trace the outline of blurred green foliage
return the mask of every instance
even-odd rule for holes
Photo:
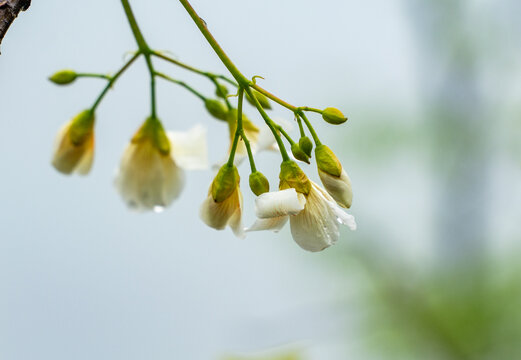
[[[222,360],[302,360],[302,359],[298,353],[294,352],[287,352],[283,353],[274,355],[256,356],[231,356],[223,358]]]

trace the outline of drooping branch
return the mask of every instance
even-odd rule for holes
[[[21,11],[27,10],[31,3],[31,0],[0,0],[0,45],[10,26]]]

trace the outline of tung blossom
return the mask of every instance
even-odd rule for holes
[[[293,238],[298,245],[305,250],[313,252],[318,252],[336,243],[339,237],[339,225],[346,225],[352,230],[356,230],[356,223],[354,217],[344,212],[327,192],[311,180],[311,187],[308,195],[297,192],[294,188],[290,188],[276,192],[262,194],[255,201],[255,211],[258,219],[247,231],[273,230],[278,232],[289,220]]]
[[[231,228],[235,235],[242,238],[244,234],[242,223],[242,210],[243,204],[242,194],[239,186],[240,178],[236,167],[225,164],[219,171],[212,183],[209,189],[207,198],[203,202],[200,208],[200,216],[205,224],[217,230],[223,230],[227,225]]]
[[[350,208],[352,203],[353,195],[350,179],[337,157],[326,145],[320,144],[315,150],[318,172],[320,179],[326,190],[331,196],[341,207]]]
[[[186,132],[173,132],[165,133],[159,120],[150,117],[137,132],[124,152],[115,180],[115,184],[120,194],[129,207],[139,210],[152,210],[159,211],[171,204],[179,195],[184,185],[184,169],[191,170],[207,168],[206,129],[199,124]]]
[[[95,118],[94,113],[89,110],[85,110],[77,115],[70,121],[61,127],[57,135],[54,146],[54,151],[52,163],[56,170],[64,174],[70,174],[76,172],[82,175],[87,175],[92,166],[94,155],[94,124]]]

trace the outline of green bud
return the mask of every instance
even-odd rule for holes
[[[259,172],[254,172],[250,174],[249,178],[249,182],[250,188],[254,194],[258,196],[264,193],[269,192],[269,188],[270,188],[268,179],[261,173]]]
[[[66,70],[61,70],[55,73],[51,76],[49,78],[50,81],[56,84],[61,85],[65,85],[70,84],[75,81],[77,77],[77,73],[73,70],[65,69]]]
[[[340,177],[342,170],[342,166],[336,155],[332,152],[330,148],[322,144],[315,149],[315,153],[317,165],[319,169],[333,176]]]
[[[311,140],[306,136],[304,136],[300,138],[299,142],[299,146],[309,158],[310,156],[311,158],[312,154],[313,144]]]
[[[81,145],[92,133],[95,119],[94,113],[90,110],[85,110],[76,115],[71,121],[71,125],[69,131],[69,136],[72,143],[77,146]]]
[[[239,184],[240,178],[237,168],[234,166],[229,167],[227,163],[220,168],[220,169],[213,181],[211,189],[212,196],[215,202],[221,202],[227,199],[235,190]]]
[[[291,150],[294,157],[299,160],[305,162],[309,164],[310,163],[309,158],[304,151],[300,148],[299,144],[295,143],[291,145]]]
[[[329,107],[324,110],[323,109],[322,115],[323,119],[327,122],[334,125],[338,125],[343,123],[347,121],[347,117],[345,117],[341,111],[337,109],[332,107]]]
[[[255,90],[252,90],[253,94],[256,98],[262,107],[262,108],[267,109],[271,109],[271,104],[267,97],[263,94]],[[255,103],[248,94],[246,94],[246,98],[249,103],[255,107]]]
[[[220,120],[226,121],[225,120],[227,119],[227,115],[228,111],[227,106],[222,102],[218,100],[214,99],[206,99],[205,102],[205,106],[209,113],[214,117]]]
[[[290,188],[294,188],[298,192],[308,195],[311,189],[311,183],[305,174],[300,168],[294,161],[289,160],[281,162],[281,171],[279,175],[280,182],[279,183],[279,189],[282,190]]]
[[[150,141],[162,154],[167,155],[170,153],[171,147],[170,142],[168,138],[160,120],[154,117],[150,117],[146,119],[146,120],[131,140],[133,143],[137,143],[146,141]]]
[[[229,92],[228,88],[224,85],[222,84],[218,84],[216,87],[215,94],[217,97],[224,98],[229,94]]]

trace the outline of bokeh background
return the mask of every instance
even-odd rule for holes
[[[355,233],[343,228],[340,243],[318,254],[305,253],[292,240],[287,227],[280,234],[256,233],[241,241],[228,231],[218,232],[204,226],[197,216],[213,172],[190,172],[183,196],[162,214],[139,214],[127,210],[113,187],[113,176],[126,142],[148,114],[148,77],[143,62],[131,67],[98,109],[96,158],[92,173],[87,178],[61,176],[49,164],[56,129],[78,112],[91,104],[104,84],[88,78],[68,87],[56,87],[45,78],[62,67],[102,73],[115,71],[135,45],[119,2],[98,0],[74,4],[61,0],[36,1],[17,19],[3,41],[0,62],[0,356],[1,360],[68,359],[306,359],[521,359],[521,271],[520,267],[521,173],[521,4],[518,0],[376,0],[192,1],[212,32],[246,75],[263,75],[262,85],[292,103],[317,107],[336,106],[350,117],[343,127],[333,127],[313,117],[321,138],[338,154],[352,179],[355,197],[352,210],[360,227]],[[200,68],[224,74],[225,70],[176,0],[131,1],[148,43]],[[221,161],[226,151],[227,129],[207,115],[199,100],[174,85],[161,83],[159,90],[159,114],[169,129],[185,130],[200,122],[209,127],[211,162]],[[211,95],[211,83],[163,63],[159,68]],[[264,153],[258,156],[259,168],[276,184],[279,155]],[[245,224],[253,221],[253,196],[245,195]],[[304,167],[311,178],[317,180],[315,165]],[[273,114],[291,119],[290,114],[277,107]]]

